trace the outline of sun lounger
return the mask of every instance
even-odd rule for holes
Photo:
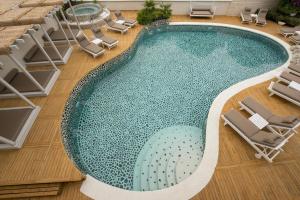
[[[102,32],[100,27],[95,27],[91,29],[93,30],[92,31],[95,37],[101,40],[102,40],[103,45],[104,45],[110,49],[116,46],[117,46],[117,45],[119,41],[117,40],[104,35]]]
[[[257,16],[256,21],[256,25],[265,26],[267,23],[266,18],[267,12],[268,14],[268,9],[260,9]]]
[[[291,102],[298,106],[300,106],[300,91],[297,90],[289,87],[280,83],[277,83],[271,82],[270,87],[269,85],[268,89],[270,92],[270,96],[274,95],[274,94],[286,100]]]
[[[1,108],[0,113],[1,128],[0,139],[0,149],[19,148],[21,147],[27,135],[21,134],[21,130],[28,122],[28,120],[33,113],[34,109],[34,108],[27,107],[25,108],[12,109],[2,110]]]
[[[288,66],[287,70],[298,76],[300,76],[300,63],[292,63]]]
[[[99,56],[103,54],[104,54],[105,50],[101,47],[89,41],[85,35],[81,32],[76,37],[77,40],[79,44],[81,49],[92,55],[94,58]]]
[[[292,45],[290,48],[291,51],[295,51],[300,50],[300,45]]]
[[[300,31],[300,26],[295,26],[297,27],[284,27],[280,29],[280,33],[285,37],[286,37],[294,35],[296,31]]]
[[[277,75],[277,80],[278,78],[279,82],[283,82],[288,84],[293,81],[299,83],[300,83],[300,76],[298,76],[292,73],[292,72],[285,71],[283,72],[278,76]]]
[[[224,125],[229,125],[244,139],[258,152],[254,155],[259,159],[262,157],[266,159],[267,161],[272,162],[273,160],[282,150],[283,145],[287,142],[287,139],[279,136],[271,132],[268,132],[261,130],[249,120],[236,110],[233,109],[221,116],[224,121]]]
[[[245,110],[252,115],[256,114],[257,113],[258,114],[266,120],[267,120],[269,124],[267,126],[268,129],[274,133],[275,133],[288,139],[289,138],[295,134],[296,130],[300,125],[300,119],[297,117],[293,116],[289,116],[283,117],[273,114],[272,112],[252,98],[248,97],[244,99],[244,100],[239,102],[240,107],[241,105],[241,110]]]
[[[292,41],[290,42],[292,42],[297,45],[299,45],[300,43],[300,35],[294,35],[288,38]]]
[[[11,91],[15,93],[25,101],[30,104],[29,106],[19,107],[4,108],[0,108],[0,119],[1,123],[0,142],[0,149],[17,149],[21,148],[33,124],[37,117],[41,107],[36,106],[29,100],[12,87],[4,80],[0,76],[0,81],[2,85],[11,89]]]
[[[129,27],[125,26],[126,25],[119,24],[111,20],[110,16],[109,18],[105,19],[104,21],[106,22],[106,26],[107,30],[110,30],[120,32],[122,34],[126,33],[128,31]]]
[[[44,88],[44,91],[41,91],[41,89],[37,87],[29,77],[27,77],[25,73],[19,71],[15,68],[11,70],[10,70],[4,78],[6,81],[23,95],[26,96],[45,96],[49,94],[55,82],[58,77],[60,72],[55,70],[47,70],[35,71],[29,72],[32,77]],[[14,97],[15,95],[12,91],[2,85],[0,85],[0,98]]]
[[[60,30],[55,31],[54,28],[51,28],[47,30],[47,32],[51,39],[54,43],[65,43],[66,41],[65,35],[63,34],[62,30],[58,29]],[[76,42],[73,37],[74,34],[75,38],[76,36],[79,32],[79,29],[75,28],[72,28],[72,31],[73,35],[71,33],[69,29],[68,28],[64,28],[64,32],[66,33],[67,37],[70,42],[74,43]],[[46,41],[48,41],[46,37],[44,35],[43,38]]]
[[[247,8],[247,6],[240,14],[240,16],[243,24],[244,23],[248,23],[252,22],[251,12],[251,8]]]
[[[215,9],[209,6],[210,7],[205,6],[201,7],[192,7],[191,5],[190,12],[190,17],[206,17],[213,18],[215,13]]]
[[[67,61],[72,51],[67,44],[57,44],[56,47],[60,53],[63,58],[63,61],[57,53],[53,48],[52,46],[44,46],[44,49],[53,62],[58,65],[62,64],[66,64]],[[27,65],[35,65],[50,64],[49,61],[40,48],[36,45],[30,49],[24,57],[24,61],[25,61]]]
[[[133,19],[127,19],[124,17],[123,16],[120,10],[118,10],[114,12],[115,16],[116,16],[117,20],[121,20],[124,21],[124,25],[128,26],[129,27],[134,27],[137,23],[137,21]]]

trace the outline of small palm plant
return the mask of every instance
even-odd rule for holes
[[[161,17],[162,19],[166,19],[170,18],[172,14],[171,5],[172,4],[165,4],[161,3],[160,6]]]
[[[151,23],[154,21],[164,19],[169,19],[172,14],[171,5],[169,4],[165,4],[161,3],[159,8],[156,8],[155,2],[152,0],[146,0],[144,4],[144,8],[138,12],[137,21],[140,23],[138,24],[146,25]]]
[[[144,4],[144,8],[146,11],[153,12],[155,9],[155,2],[152,0],[146,0]]]

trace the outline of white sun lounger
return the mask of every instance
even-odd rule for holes
[[[4,108],[0,108],[0,119],[1,123],[0,140],[0,149],[17,149],[21,148],[33,124],[37,117],[40,110],[40,106],[35,106],[32,102],[21,94],[14,88],[8,84],[5,80],[0,77],[0,83],[8,88],[18,96],[29,104],[29,106],[18,107]]]
[[[252,98],[250,97],[246,97],[245,99],[239,102],[240,108],[241,106],[240,110],[245,110],[252,115],[256,114],[257,113],[258,114],[266,120],[267,120],[269,124],[267,126],[268,129],[274,133],[284,137],[288,139],[294,135],[295,132],[296,134],[296,130],[300,125],[300,120],[298,117],[292,116],[288,116],[284,117],[280,116],[274,114],[264,106]]]
[[[287,71],[288,71],[298,76],[300,76],[300,63],[292,63],[288,66]]]
[[[236,132],[252,146],[257,152],[254,156],[259,159],[262,157],[265,158],[268,162],[272,162],[275,157],[282,151],[282,148],[287,141],[288,140],[275,134],[271,132],[268,132],[261,130],[249,120],[236,110],[233,109],[221,116],[224,121],[224,126],[228,125],[233,128]]]
[[[251,8],[247,8],[247,6],[240,14],[241,19],[242,23],[251,23],[252,21],[251,12]]]
[[[300,34],[296,34],[294,35],[290,37],[289,36],[290,41],[297,45],[300,45]]]
[[[199,17],[212,18],[213,20],[215,13],[215,8],[210,6],[191,6],[190,4],[190,14],[189,12],[190,17]]]
[[[106,22],[106,26],[107,30],[110,30],[120,32],[122,34],[126,33],[129,29],[129,27],[121,24],[119,24],[113,21],[112,20],[109,16],[108,18],[104,20]]]
[[[110,37],[104,35],[102,32],[100,27],[94,27],[91,29],[95,37],[101,40],[103,45],[110,49],[114,47],[116,47],[119,42],[119,41]]]
[[[271,82],[271,83],[268,88],[268,89],[270,92],[270,96],[274,95],[274,94],[294,104],[298,106],[300,106],[300,91],[297,90],[289,87],[280,83]]]
[[[284,27],[280,29],[280,34],[281,34],[285,37],[291,36],[295,34],[296,31],[300,31],[300,26],[296,26],[294,27]]]
[[[124,25],[125,25],[131,28],[135,26],[137,23],[137,21],[133,19],[126,19],[122,14],[120,10],[116,10],[114,13],[117,19],[118,20],[122,20],[124,21]]]
[[[256,25],[265,26],[267,23],[266,17],[268,12],[268,9],[260,9],[257,16],[256,21]]]
[[[85,36],[83,32],[80,32],[76,37],[77,40],[81,49],[86,52],[93,56],[95,58],[99,56],[104,54],[105,50],[101,47],[96,44],[93,43],[88,40],[86,36]]]
[[[300,83],[300,76],[297,75],[292,72],[288,71],[284,71],[279,75],[277,76],[278,82],[283,82],[287,84],[288,84],[293,81],[299,83]]]

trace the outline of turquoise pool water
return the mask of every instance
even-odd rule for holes
[[[220,92],[234,84],[243,80],[271,70],[283,64],[289,58],[286,50],[276,42],[266,37],[250,32],[231,28],[208,26],[166,26],[147,30],[143,30],[135,44],[128,52],[92,72],[79,83],[70,98],[66,107],[62,128],[65,146],[71,158],[82,172],[90,175],[105,183],[124,189],[142,191],[162,189],[176,184],[183,180],[193,173],[201,161],[205,145],[205,123],[210,106],[214,99]]]

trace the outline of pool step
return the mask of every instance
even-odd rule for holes
[[[134,174],[133,185],[133,190],[138,191],[142,191],[141,186],[141,181],[147,179],[147,175],[143,173],[141,173],[141,169],[146,167],[143,165],[147,165],[147,159],[149,158],[146,158],[147,153],[153,144],[160,136],[159,134],[156,134],[152,136],[143,147],[138,156],[137,160],[135,164]]]
[[[165,188],[176,184],[183,180],[195,170],[199,163],[202,157],[203,143],[201,129],[189,126],[174,126],[163,129],[159,131],[149,139],[140,152],[136,162],[134,172],[133,189],[137,191],[151,191]]]

